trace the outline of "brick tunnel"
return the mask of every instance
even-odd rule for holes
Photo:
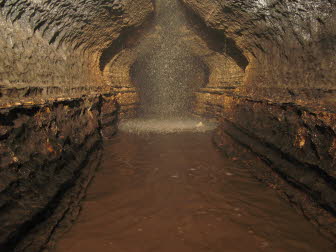
[[[47,251],[65,252],[90,251],[142,252],[265,251],[336,251],[336,116],[335,112],[336,76],[336,2],[332,0],[102,0],[0,0],[0,251],[30,252]]]

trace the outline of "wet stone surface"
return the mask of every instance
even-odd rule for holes
[[[240,168],[236,161],[226,159],[212,144],[210,133],[185,133],[162,135],[154,134],[145,136],[125,133],[120,133],[115,139],[106,144],[103,164],[88,192],[78,221],[59,243],[56,252],[99,251],[137,252],[158,251],[163,252],[248,251],[334,251],[331,244],[320,236],[313,226],[277,197],[274,191],[259,183],[250,176],[248,171]]]

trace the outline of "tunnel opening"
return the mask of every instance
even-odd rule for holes
[[[195,91],[203,87],[208,83],[209,77],[209,70],[199,57],[194,56],[183,40],[183,29],[187,24],[185,14],[179,5],[179,0],[167,1],[157,0],[155,2],[156,14],[154,20],[155,24],[152,29],[149,36],[140,41],[137,59],[130,68],[130,77],[138,93],[140,100],[140,104],[137,112],[138,116],[150,118],[175,117],[185,117],[189,115],[192,110],[193,99]]]
[[[124,30],[110,45],[103,49],[101,54],[99,58],[99,67],[100,71],[104,71],[107,66],[113,59],[117,55],[121,53],[124,49],[128,49],[136,47],[139,42],[144,36],[147,33],[152,29],[153,25],[154,13],[151,13],[143,22],[141,26],[130,27]]]
[[[217,93],[227,89],[233,90],[242,84],[246,68],[249,63],[242,51],[233,40],[208,26],[190,9],[179,0],[169,1],[156,0],[155,5],[155,11],[148,22],[137,32],[132,31],[132,36],[126,35],[126,39],[119,38],[109,49],[105,50],[101,58],[100,66],[105,75],[109,85],[114,86],[120,95],[121,113],[121,118],[184,117],[191,114],[208,119],[215,119],[218,108],[206,99],[209,92]]]
[[[130,126],[138,128],[154,128],[162,132],[166,132],[176,128],[176,130],[182,130],[196,128],[197,125],[205,126],[199,119],[195,119],[194,110],[195,96],[198,91],[206,86],[209,82],[210,70],[208,66],[198,54],[193,51],[194,49],[190,46],[188,30],[187,13],[182,9],[178,0],[169,1],[157,0],[155,3],[155,15],[153,19],[153,24],[150,29],[141,39],[135,50],[136,58],[129,68],[129,74],[131,82],[139,98],[139,102],[136,113],[136,118],[121,123],[121,130],[125,129],[125,124],[128,131]],[[143,120],[147,120],[151,125],[147,125]],[[213,123],[209,128],[213,129]]]
[[[205,23],[203,19],[198,15],[183,1],[179,1],[179,6],[185,14],[186,21],[189,27],[199,36],[207,43],[208,48],[216,52],[222,53],[227,55],[234,60],[237,65],[243,70],[245,71],[249,63],[248,59],[244,54],[242,49],[237,46],[236,41],[230,38],[224,33],[220,31],[213,28]]]
[[[138,110],[138,116],[151,118],[174,117],[186,117],[190,116],[192,110],[195,92],[207,84],[209,79],[209,70],[205,64],[197,57],[180,52],[176,55],[171,54],[165,55],[161,55],[161,53],[153,52],[153,53],[139,57],[131,67],[130,74],[133,82],[139,95],[140,103]]]

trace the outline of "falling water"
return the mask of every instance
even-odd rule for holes
[[[137,49],[138,53],[138,58],[131,70],[131,74],[138,91],[140,98],[139,119],[130,120],[121,124],[120,128],[129,131],[152,131],[168,133],[176,131],[195,130],[205,131],[213,128],[213,125],[207,125],[203,122],[190,118],[194,93],[206,83],[206,71],[203,62],[191,53],[186,40],[187,20],[178,0],[156,0],[156,9],[155,24],[150,32],[140,41]]]
[[[192,93],[204,83],[196,77],[200,76],[200,72],[204,74],[197,59],[190,54],[184,40],[184,30],[187,25],[184,14],[176,0],[156,0],[156,25],[154,29],[153,34],[141,42],[141,48],[139,51],[139,57],[133,69],[135,76],[139,80],[135,80],[138,85],[141,99],[141,114],[146,116],[163,117],[185,116],[186,112],[191,108]],[[153,38],[155,45],[153,46]]]

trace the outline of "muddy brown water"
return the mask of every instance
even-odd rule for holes
[[[106,144],[103,164],[89,189],[78,221],[57,245],[56,252],[155,252],[191,252],[258,251],[335,251],[329,242],[318,233],[313,226],[278,197],[275,192],[256,181],[246,170],[239,167],[237,161],[228,160],[212,145],[210,133],[182,133],[163,135],[141,135],[121,133],[114,139]]]

